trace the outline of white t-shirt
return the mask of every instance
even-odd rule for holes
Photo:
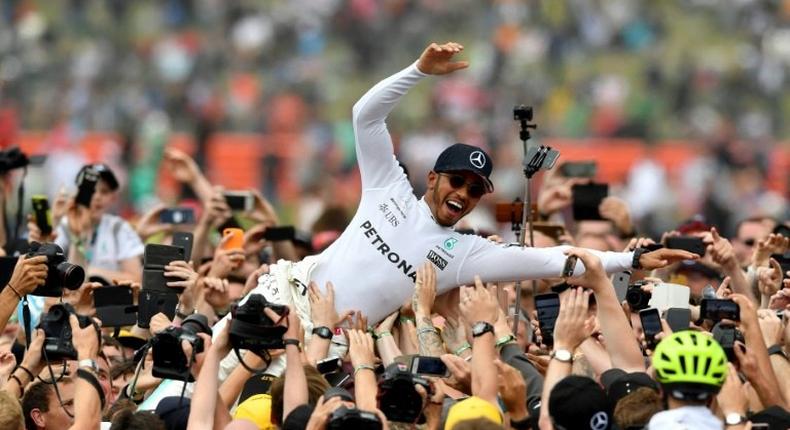
[[[707,407],[701,406],[688,406],[679,408],[663,411],[654,415],[649,422],[647,428],[650,430],[722,430],[724,427],[722,421],[717,418]]]
[[[353,107],[353,123],[356,141],[356,151],[362,179],[362,195],[358,210],[350,224],[338,239],[317,257],[311,277],[322,289],[327,281],[332,281],[336,292],[336,306],[338,310],[360,310],[373,322],[379,321],[398,308],[412,295],[417,269],[427,258],[435,265],[437,274],[437,289],[440,294],[462,285],[472,285],[474,274],[489,282],[559,277],[567,257],[562,253],[568,247],[528,248],[496,244],[478,236],[460,234],[437,223],[424,199],[416,198],[409,182],[394,156],[391,138],[384,120],[403,95],[425,75],[417,70],[416,63],[380,82],[365,94]],[[611,273],[628,269],[632,264],[633,253],[595,252],[601,259],[606,271]],[[575,270],[576,275],[584,271],[580,261]]]
[[[121,269],[120,262],[129,258],[142,256],[144,249],[144,244],[130,224],[120,217],[108,214],[103,214],[91,242],[85,245],[85,250],[89,265],[93,267],[108,270],[117,271]],[[70,242],[66,217],[57,227],[57,237],[55,241],[68,254]]]

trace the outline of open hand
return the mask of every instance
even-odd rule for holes
[[[461,61],[455,62],[451,61],[453,56],[459,53],[464,49],[462,45],[453,42],[449,42],[441,45],[432,43],[427,47],[418,60],[417,67],[422,73],[433,75],[441,75],[451,73],[457,70],[467,68],[469,65],[468,61]]]
[[[662,248],[654,251],[644,253],[640,256],[639,263],[643,270],[652,270],[662,268],[670,264],[686,260],[694,260],[699,259],[699,255],[683,250]]]

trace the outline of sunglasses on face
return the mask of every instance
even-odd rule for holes
[[[440,173],[440,175],[448,177],[450,185],[455,189],[458,189],[466,185],[469,196],[473,198],[480,198],[485,194],[486,190],[484,185],[479,181],[473,181],[467,182],[464,176],[456,174],[448,174]]]
[[[753,247],[756,243],[756,239],[752,238],[749,238],[742,240],[743,244],[748,247]]]

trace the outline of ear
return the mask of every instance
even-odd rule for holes
[[[37,408],[35,408],[30,411],[30,416],[36,425],[36,426],[41,427],[46,427],[46,421],[44,417],[42,412]]]
[[[428,174],[427,189],[432,191],[435,187],[437,182],[438,182],[439,176],[436,172],[432,170]]]

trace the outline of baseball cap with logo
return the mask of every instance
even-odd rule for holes
[[[486,187],[486,192],[492,192],[494,188],[490,178],[493,168],[492,160],[484,150],[478,147],[461,143],[456,143],[447,148],[438,156],[433,170],[436,172],[469,171],[481,177]]]
[[[557,429],[571,429],[608,430],[612,428],[613,421],[611,405],[604,390],[592,379],[576,375],[566,377],[557,383],[551,391],[549,402],[549,411]]]

